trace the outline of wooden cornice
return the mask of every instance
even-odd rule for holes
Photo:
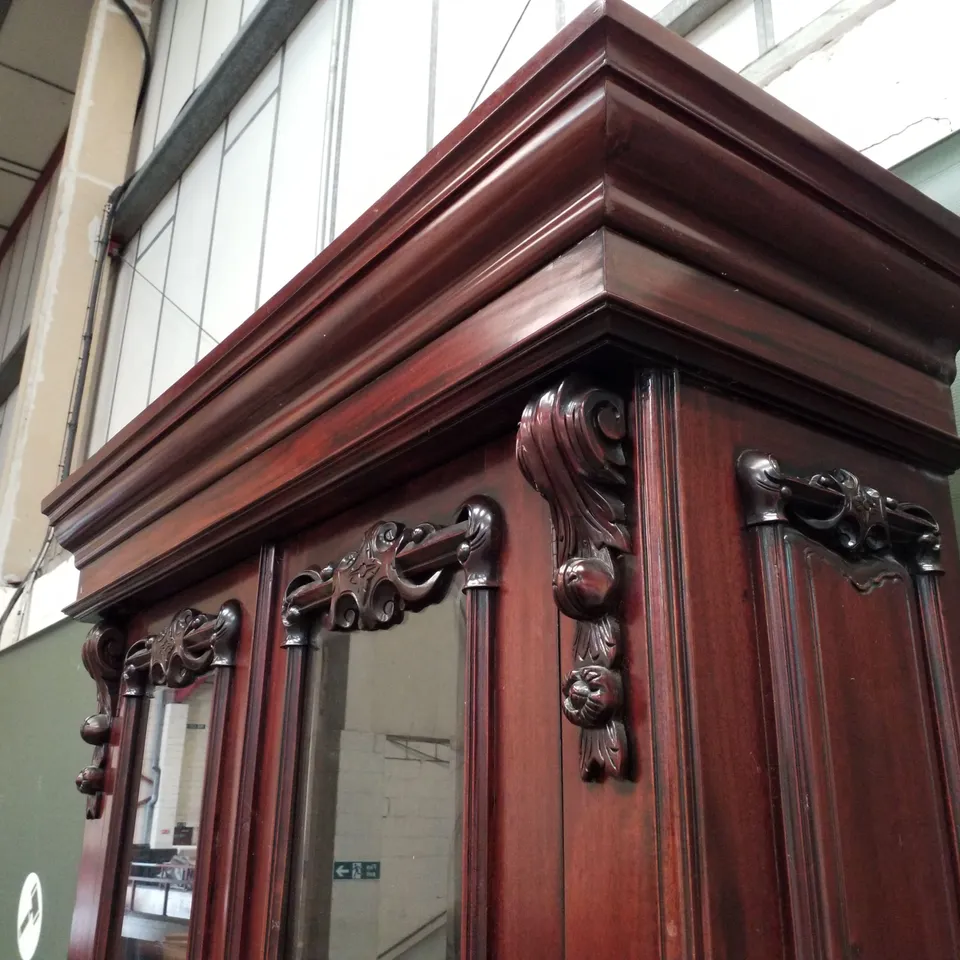
[[[437,436],[572,355],[614,343],[667,357],[785,407],[797,407],[938,470],[960,464],[947,390],[960,340],[960,220],[635,10],[612,0],[589,9],[441,143],[360,220],[46,499],[44,509],[81,569],[81,598],[72,612],[84,616],[230,558],[253,543],[263,523],[295,525],[306,503],[332,510],[336,489],[347,497],[368,465],[419,449],[427,425]],[[726,312],[711,309],[714,297],[725,300]]]

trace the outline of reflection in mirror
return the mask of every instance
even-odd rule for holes
[[[445,601],[408,616],[390,629],[334,635],[318,629],[312,639],[301,750],[301,772],[288,955],[296,960],[437,960],[459,957],[464,636],[459,585],[449,588]]]
[[[187,935],[190,921],[214,685],[211,672],[192,685],[178,690],[157,687],[147,702],[142,766],[124,907],[121,957],[125,960],[152,958],[175,960],[186,957]]]

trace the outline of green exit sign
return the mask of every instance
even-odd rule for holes
[[[335,880],[380,880],[380,861],[334,861],[333,876]]]

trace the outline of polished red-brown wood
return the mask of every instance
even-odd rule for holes
[[[652,846],[656,860],[656,888],[649,923],[656,932],[656,944],[649,953],[667,960],[704,957],[709,925],[704,923],[702,885],[703,838],[698,818],[699,766],[696,721],[692,710],[691,653],[684,612],[685,592],[683,557],[679,544],[682,521],[678,510],[679,476],[677,406],[678,378],[675,372],[652,371],[637,378],[634,395],[634,469],[638,534],[636,557],[637,576],[631,589],[645,662],[643,690],[646,702],[644,735],[649,744],[647,777],[640,776],[655,786],[648,801],[653,828]]]
[[[142,737],[138,735],[141,727],[142,700],[124,698],[121,703],[118,718],[112,726],[105,795],[100,818],[88,821],[85,829],[68,956],[72,960],[106,960],[111,956],[122,915],[122,899],[118,907],[118,899],[125,886],[123,856],[124,838],[133,825],[128,825],[130,809],[129,798],[138,794],[139,772],[142,761]]]
[[[885,457],[687,383],[680,391],[677,441],[681,463],[691,464],[678,480],[685,578],[684,617],[694,656],[691,682],[701,776],[698,805],[702,842],[703,905],[708,926],[728,955],[765,956],[789,947],[798,956],[951,957],[956,950],[957,888],[953,864],[955,827],[944,790],[929,685],[944,678],[930,672],[912,583],[901,567],[891,582],[869,562],[851,565],[818,545],[808,573],[802,545],[795,560],[775,527],[748,531],[731,464],[746,449],[778,450],[802,476],[841,465],[899,500],[924,504],[943,525],[943,560],[952,571],[957,550],[945,480],[901,466]],[[695,520],[709,501],[709,524]],[[866,577],[862,593],[849,580]]]
[[[285,647],[283,588],[311,565],[345,556],[374,521],[445,522],[468,496],[491,496],[505,514],[498,596],[468,597],[462,956],[506,960],[591,956],[592,960],[945,959],[960,950],[960,713],[958,707],[960,564],[945,475],[960,462],[948,387],[960,338],[960,221],[619,1],[589,9],[276,296],[49,497],[45,509],[82,572],[76,616],[118,615],[133,641],[185,606],[208,610],[236,595],[245,617],[232,692],[218,715],[224,743],[210,771],[200,844],[205,881],[193,954],[214,960],[289,957],[305,799],[305,718],[315,706],[304,646]],[[742,504],[736,467],[745,451],[762,451],[786,463],[794,480],[842,468],[881,490],[872,509],[942,545],[936,565],[913,569],[881,535],[865,553],[804,527],[792,506],[758,523]],[[124,707],[108,751],[102,819],[88,824],[70,960],[104,960],[115,940],[140,719]],[[326,603],[347,587],[312,571],[307,599]],[[308,813],[330,817],[337,795],[331,780]],[[319,902],[333,884],[324,867],[312,880]],[[608,697],[583,708],[602,672]],[[424,540],[431,563],[451,544]],[[615,635],[616,642],[587,657],[592,641]],[[605,754],[593,736],[603,719]]]
[[[252,629],[249,690],[242,730],[243,751],[240,761],[237,791],[236,823],[232,838],[225,838],[224,842],[232,842],[232,872],[225,902],[225,941],[223,954],[226,959],[242,956],[242,944],[252,887],[255,882],[253,855],[255,831],[258,819],[256,799],[259,779],[262,774],[262,756],[265,746],[268,697],[273,662],[272,627],[279,605],[282,586],[278,579],[281,568],[281,556],[275,544],[265,544],[260,552],[255,614]]]
[[[157,585],[186,582],[210,565],[212,556],[256,549],[259,532],[268,523],[276,534],[294,528],[304,511],[328,516],[349,503],[365,485],[394,482],[508,425],[514,386],[597,344],[613,341],[634,351],[641,345],[713,370],[719,379],[735,382],[738,391],[766,396],[775,391],[778,404],[802,401],[809,416],[876,437],[878,442],[925,462],[949,461],[959,444],[946,430],[949,390],[941,384],[928,391],[875,351],[853,345],[848,350],[837,336],[802,319],[782,327],[786,350],[780,356],[765,333],[737,329],[747,307],[756,326],[790,317],[739,296],[719,303],[730,311],[717,318],[711,306],[718,291],[706,280],[701,293],[679,266],[648,274],[642,287],[629,277],[653,255],[619,238],[605,235],[589,239],[548,269],[520,285],[386,375],[185,502],[163,520],[124,538],[105,554],[96,539],[88,546],[94,558],[85,565],[76,611],[86,616],[132,596],[151,595]],[[642,304],[649,316],[674,316],[689,328],[682,336],[636,328],[631,315],[597,310],[603,279],[613,289],[646,289]],[[428,425],[438,441],[424,449],[421,433]],[[760,356],[747,356],[752,340],[761,343]],[[916,421],[932,419],[934,409],[939,426],[926,426]],[[888,409],[870,409],[885,395]],[[810,337],[817,352],[799,349]],[[690,288],[689,299],[668,291]],[[855,363],[859,374],[846,373],[845,363]],[[369,472],[373,461],[381,462],[375,478]],[[550,333],[553,316],[562,330]],[[758,372],[759,358],[770,363]]]
[[[459,325],[470,315],[598,229],[609,229],[709,276],[726,278],[729,297],[754,294],[806,318],[808,326],[839,335],[838,349],[818,353],[839,358],[837,392],[850,393],[868,369],[847,352],[863,347],[919,374],[910,395],[927,395],[927,438],[903,429],[895,439],[941,466],[958,464],[942,402],[960,338],[950,320],[958,302],[957,226],[944,211],[632,9],[612,0],[586,12],[415,168],[396,188],[164,396],[114,438],[45,502],[61,542],[76,553],[83,589],[74,613],[88,615],[115,601],[103,584],[124,577],[130,594],[183,568],[184,555],[203,553],[210,568],[238,559],[251,545],[257,520],[235,502],[205,522],[185,524],[181,538],[137,559],[119,554],[138,530],[148,541],[177,506],[239,482],[245,466],[274,477],[273,516],[296,513],[306,495],[321,498],[316,475],[293,459],[278,472],[274,452],[286,439]],[[770,325],[755,315],[739,334],[739,349],[754,363],[742,382],[773,396],[766,379],[799,348],[770,350]],[[539,327],[523,348],[537,370],[549,364],[571,318],[537,311]],[[693,317],[649,317],[642,302],[627,302],[638,309],[629,325],[640,339],[656,342],[664,328],[683,339]],[[594,319],[580,331],[581,341],[604,339],[606,325]],[[487,386],[505,375],[499,362],[479,364]],[[601,283],[600,297],[620,301],[631,285],[609,290]],[[246,504],[267,494],[251,483],[240,494]],[[465,416],[445,402],[438,425]],[[89,569],[101,556],[117,554],[95,577]],[[519,364],[508,378],[514,385],[530,374]],[[716,311],[700,311],[694,325],[699,330]],[[821,391],[805,389],[802,398],[816,404]],[[732,323],[738,311],[725,309],[723,323]]]
[[[546,821],[557,859],[543,863],[541,809],[527,810],[523,804],[523,787],[498,783],[502,751],[516,752],[518,762],[533,770],[545,758],[526,735],[518,742],[501,716],[513,695],[514,672],[502,679],[506,629],[526,616],[526,597],[521,585],[526,578],[523,546],[506,542],[499,549],[502,564],[477,580],[468,561],[465,585],[465,677],[464,842],[461,923],[463,957],[489,957],[492,938],[509,932],[514,908],[503,909],[521,897],[542,904],[544,867],[556,870],[556,898],[528,914],[533,919],[543,912],[543,958],[554,955],[547,935],[551,927],[559,932],[560,886],[560,820]],[[385,516],[411,523],[429,516],[453,517],[462,503],[475,501],[479,492],[505,507],[505,529],[531,529],[515,505],[524,481],[515,475],[513,436],[508,436],[449,465],[316,529],[306,531],[286,546],[283,564],[286,579],[293,580],[304,569],[354,550],[363,531]],[[298,746],[303,740],[307,648],[296,643],[283,651],[286,662],[285,678],[274,683],[274,696],[281,701],[279,778],[272,784],[276,814],[270,852],[270,870],[255,883],[251,898],[268,902],[266,918],[256,923],[264,938],[261,956],[299,955],[300,946],[289,943],[293,870],[299,869],[294,840],[297,832],[297,768],[303,760]],[[554,707],[558,682],[555,663],[551,675],[525,665],[532,687],[541,684]],[[536,859],[540,885],[522,873],[506,887],[501,872],[505,865],[519,867]],[[559,792],[559,766],[554,766],[547,782],[533,783],[542,795]],[[495,599],[510,569],[513,573],[511,599]],[[546,732],[555,759],[559,758],[556,726]],[[517,949],[529,938],[525,927],[513,933]],[[544,556],[549,557],[549,533],[542,520]],[[502,857],[497,855],[500,836],[510,844]],[[313,885],[312,873],[300,881]],[[524,655],[540,654],[535,647]]]

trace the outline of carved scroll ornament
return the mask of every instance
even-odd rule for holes
[[[854,474],[842,468],[805,478],[787,475],[773,456],[757,451],[747,451],[740,456],[737,466],[748,526],[775,523],[790,523],[851,561],[890,556],[902,563],[913,573],[942,573],[940,557],[941,537],[939,525],[927,510],[915,504],[899,502],[862,483]]]
[[[621,580],[618,556],[631,550],[622,492],[626,485],[625,457],[622,442],[626,434],[625,406],[618,395],[569,379],[530,403],[523,413],[517,440],[517,458],[524,476],[549,504],[555,537],[554,597],[561,612],[576,621],[573,668],[563,681],[562,714],[580,729],[580,770],[583,780],[627,777],[629,769],[628,742],[623,720],[624,694],[619,666],[622,656],[618,610]]]
[[[240,624],[240,605],[235,601],[225,602],[216,616],[188,609],[177,614],[162,635],[145,637],[133,644],[124,656],[125,634],[118,626],[106,623],[95,626],[87,636],[81,651],[83,664],[97,685],[98,711],[85,720],[81,729],[81,738],[95,747],[93,761],[79,773],[76,779],[77,789],[87,796],[87,819],[98,819],[101,815],[110,737],[117,713],[120,691],[127,697],[143,697],[148,685],[187,686],[212,667],[233,665]]]
[[[236,600],[224,602],[216,616],[187,608],[175,615],[167,628],[162,634],[145,637],[132,645],[126,655],[123,671],[123,695],[127,697],[142,697],[148,686],[166,686],[170,688],[181,688],[189,685],[213,667],[228,667],[234,664],[242,610]]]
[[[383,629],[401,621],[406,611],[414,611],[440,598],[446,587],[446,579],[451,570],[460,566],[466,573],[464,589],[496,587],[500,534],[500,506],[486,497],[477,497],[464,504],[457,513],[456,523],[442,528],[426,522],[410,528],[396,521],[381,521],[368,529],[358,549],[345,555],[338,563],[319,568],[312,567],[295,577],[286,589],[281,615],[286,631],[285,647],[307,645],[310,624],[319,616],[324,629],[340,632]]]
[[[97,712],[86,718],[81,728],[81,738],[95,747],[91,763],[80,771],[76,779],[77,789],[87,796],[86,819],[98,819],[102,814],[103,793],[109,745],[113,722],[117,709],[117,700],[122,669],[125,638],[122,630],[111,623],[100,623],[90,630],[81,650],[82,663],[97,686]]]

